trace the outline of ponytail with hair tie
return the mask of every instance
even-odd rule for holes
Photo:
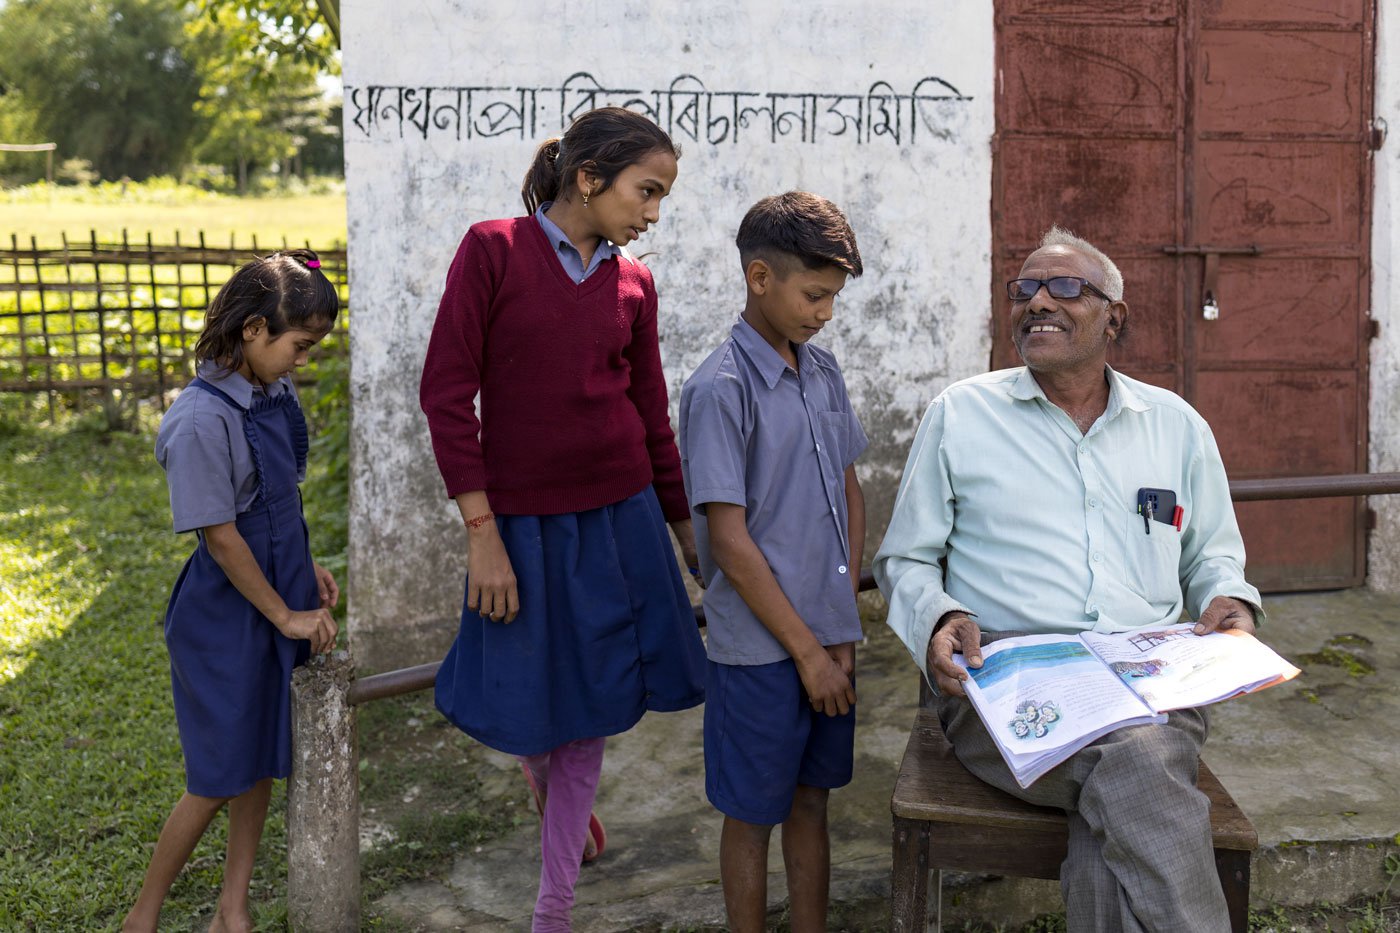
[[[527,211],[531,214],[535,213],[543,203],[555,200],[561,189],[561,169],[564,165],[562,139],[558,137],[551,137],[539,145],[523,182],[521,192]]]

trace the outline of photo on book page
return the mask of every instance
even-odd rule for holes
[[[1059,747],[1121,720],[1127,710],[1132,715],[1150,714],[1131,691],[1127,690],[1077,638],[1071,637],[1038,636],[1035,643],[1028,644],[1019,639],[1009,639],[983,647],[983,667],[968,669],[977,708],[995,737],[1016,752],[1030,752]]]

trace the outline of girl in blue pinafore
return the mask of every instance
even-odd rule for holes
[[[307,429],[290,378],[334,324],[340,302],[311,250],[287,250],[246,264],[233,275],[211,303],[196,349],[198,375],[170,407],[157,434],[156,456],[166,472],[176,531],[198,531],[197,546],[175,583],[165,618],[175,709],[185,764],[186,791],[165,822],[135,905],[125,919],[124,931],[155,931],[164,897],[213,817],[228,802],[230,823],[223,886],[211,931],[251,929],[247,892],[273,780],[290,774],[290,680],[293,667],[333,646],[337,627],[329,611],[339,599],[333,576],[312,561],[298,487],[306,469]]]
[[[542,815],[542,869],[533,930],[568,930],[580,861],[597,857],[606,838],[592,811],[606,736],[629,730],[645,712],[687,709],[703,700],[704,652],[666,528],[668,522],[693,567],[694,543],[668,405],[657,335],[657,299],[650,272],[622,248],[659,219],[659,205],[676,179],[678,152],[669,137],[646,117],[616,107],[580,115],[563,136],[539,147],[521,192],[530,215],[472,225],[452,264],[425,361],[420,393],[438,465],[468,531],[467,586],[459,633],[436,678],[436,703],[447,718],[478,741],[519,757]]]

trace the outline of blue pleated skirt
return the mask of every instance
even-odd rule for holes
[[[614,735],[633,727],[646,711],[675,711],[696,706],[704,700],[705,654],[658,502],[650,486],[644,491],[613,505],[583,512],[540,516],[500,516],[496,519],[517,580],[521,612],[511,624],[494,621],[463,605],[460,630],[437,676],[435,698],[438,709],[462,731],[494,749],[517,755],[539,754],[576,739]]]

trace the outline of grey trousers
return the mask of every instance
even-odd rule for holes
[[[1063,809],[1069,818],[1068,852],[1061,871],[1061,886],[1067,909],[1067,927],[1073,933],[1160,931],[1203,933],[1230,933],[1227,907],[1214,865],[1207,797],[1195,788],[1199,754],[1209,728],[1204,710],[1192,709],[1171,712],[1167,724],[1130,727],[1113,732],[1086,747],[1024,789],[1018,785],[970,703],[963,698],[939,697],[938,715],[960,761],[980,779],[1031,803]]]

